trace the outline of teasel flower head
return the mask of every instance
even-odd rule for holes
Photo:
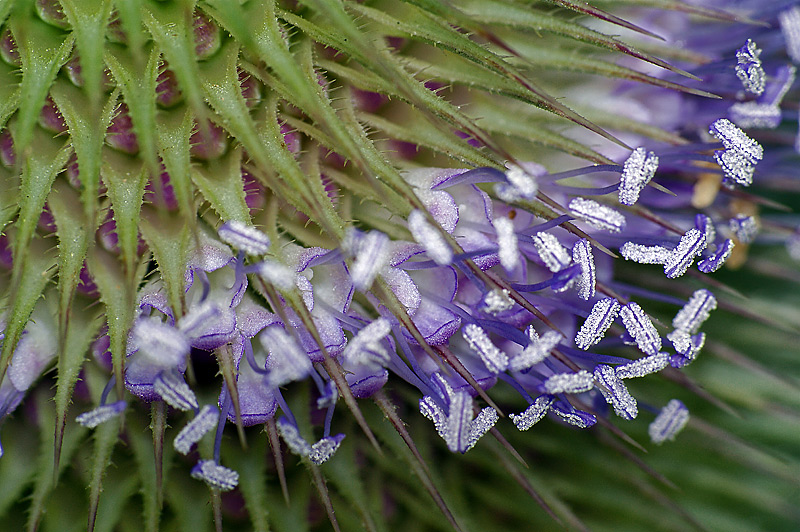
[[[46,446],[35,470],[8,489],[17,498],[33,485],[26,526],[52,525],[61,513],[60,483],[88,478],[87,528],[115,527],[135,506],[150,529],[188,526],[194,513],[215,524],[267,530],[274,501],[265,495],[267,472],[276,478],[292,516],[317,520],[294,464],[303,463],[331,526],[400,527],[395,505],[414,505],[389,483],[374,488],[385,509],[364,494],[356,464],[384,464],[388,453],[406,460],[449,527],[461,531],[462,522],[424,455],[471,457],[489,452],[536,502],[538,516],[583,526],[556,494],[541,496],[523,468],[529,453],[517,449],[540,434],[593,434],[659,480],[625,445],[642,446],[627,430],[681,446],[683,428],[715,434],[716,428],[689,414],[689,390],[716,404],[685,368],[726,339],[714,338],[705,321],[722,310],[752,316],[720,270],[739,268],[763,245],[784,245],[797,256],[798,231],[783,204],[762,194],[788,180],[797,142],[784,128],[798,102],[793,87],[798,49],[798,7],[791,1],[748,18],[746,0],[734,16],[714,5],[669,4],[662,20],[631,8],[631,21],[579,2],[290,2],[17,0],[0,6],[0,91],[0,269],[0,414],[5,462]],[[134,479],[123,483],[111,463],[137,471]],[[355,507],[358,518],[335,511],[344,502]],[[782,33],[757,22],[779,23]]]

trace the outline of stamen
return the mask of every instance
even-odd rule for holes
[[[495,186],[494,190],[499,199],[507,203],[511,203],[523,199],[529,200],[534,198],[538,191],[538,185],[533,176],[520,167],[515,165],[510,165],[505,175],[508,183],[499,183]]]
[[[378,273],[384,268],[389,261],[389,238],[383,233],[379,231],[371,231],[359,237],[351,252],[353,258],[350,273],[354,287],[361,291],[369,289]]]
[[[572,254],[573,261],[580,266],[582,272],[577,281],[577,289],[579,297],[587,301],[593,297],[595,293],[596,275],[595,267],[591,245],[586,239],[580,239],[573,245]]]
[[[387,366],[390,362],[390,356],[381,343],[384,338],[391,332],[391,325],[386,318],[381,317],[373,321],[359,331],[348,343],[343,353],[343,357],[356,364]]]
[[[733,103],[728,112],[731,119],[736,125],[742,128],[757,128],[772,129],[777,127],[781,121],[781,110],[778,105],[762,104],[755,101]]]
[[[500,313],[511,309],[514,305],[514,301],[511,299],[509,290],[505,289],[493,289],[486,293],[483,300],[481,310],[487,314],[496,315]]]
[[[279,433],[289,448],[292,453],[301,456],[308,456],[311,450],[311,447],[305,439],[300,434],[297,428],[285,418],[281,417],[276,424]]]
[[[498,247],[499,245],[498,255],[502,266],[509,273],[515,270],[520,265],[520,255],[518,247],[518,239],[514,229],[513,222],[509,219],[504,217],[495,219],[493,223],[497,235]]]
[[[430,258],[439,265],[447,265],[451,263],[453,258],[453,251],[445,239],[434,226],[427,222],[423,213],[419,210],[413,210],[409,216],[408,221],[408,225],[415,241],[425,248]]]
[[[271,371],[268,375],[268,380],[271,386],[277,387],[293,381],[301,379],[310,373],[313,369],[311,362],[307,355],[297,344],[292,337],[279,326],[271,326],[266,328],[259,338],[263,346],[270,354],[267,360],[267,368]]]
[[[711,218],[703,214],[697,214],[695,217],[695,228],[702,232],[705,236],[707,245],[712,244],[716,239],[716,230]]]
[[[235,471],[220,465],[213,460],[200,460],[191,471],[191,477],[204,481],[212,487],[224,491],[229,491],[235,488],[238,484],[239,478],[239,474]]]
[[[755,240],[759,230],[759,226],[756,217],[752,216],[747,216],[743,214],[739,214],[730,220],[729,221],[729,227],[739,241],[743,243],[749,243]]]
[[[693,263],[695,259],[706,248],[706,239],[704,233],[696,229],[690,229],[681,239],[676,249],[670,255],[664,266],[664,271],[667,277],[671,279],[679,277],[683,275]]]
[[[794,63],[800,63],[800,7],[794,5],[793,7],[780,13],[778,17],[781,28],[786,44],[786,51]]]
[[[672,324],[675,329],[684,331],[689,334],[693,334],[697,332],[702,324],[709,316],[711,311],[717,308],[717,302],[713,294],[709,291],[705,289],[700,289],[694,292],[686,304],[676,315],[672,322]]]
[[[639,305],[634,302],[630,302],[623,307],[620,311],[621,318],[626,329],[634,340],[641,351],[649,355],[655,355],[660,351],[662,343],[659,335],[650,319]]]
[[[329,460],[338,449],[345,436],[344,434],[339,434],[332,437],[324,437],[312,445],[308,454],[309,460],[316,465],[320,465]]]
[[[189,453],[191,447],[216,426],[219,420],[219,411],[215,406],[209,405],[205,405],[200,411],[179,433],[175,438],[173,442],[174,448],[180,453],[185,455]]]
[[[431,396],[425,396],[419,401],[420,411],[423,416],[432,421],[436,430],[440,435],[443,434],[447,416],[439,406],[432,398]]]
[[[484,364],[491,373],[496,374],[506,370],[508,366],[508,359],[507,355],[494,345],[484,330],[480,327],[474,324],[468,324],[462,328],[462,336],[467,342],[470,348],[479,355]]]
[[[555,331],[549,331],[540,338],[536,335],[536,338],[532,338],[530,344],[512,359],[509,365],[510,371],[524,371],[543,361],[549,356],[551,351],[559,344],[562,338],[561,334]],[[529,326],[529,335],[531,330],[535,336],[532,326]]]
[[[672,252],[667,248],[660,246],[649,246],[637,244],[630,242],[626,242],[620,249],[620,253],[626,260],[630,260],[642,264],[665,264],[668,260]]]
[[[784,65],[779,67],[776,73],[773,77],[773,81],[769,83],[763,95],[757,100],[760,104],[778,107],[781,103],[786,94],[791,88],[794,83],[796,75],[796,67],[789,65]]]
[[[270,240],[268,236],[254,227],[250,226],[238,221],[233,220],[223,224],[217,231],[221,239],[235,248],[251,255],[263,255],[268,252],[270,244]]]
[[[171,370],[167,370],[161,372],[155,379],[153,384],[155,392],[167,403],[173,407],[183,411],[194,410],[198,409],[198,403],[194,393],[184,380],[182,376],[175,371]]]
[[[716,161],[722,169],[725,175],[724,183],[729,185],[732,183],[747,187],[752,184],[755,167],[753,162],[745,155],[737,151],[725,150],[727,151],[715,151],[714,156]]]
[[[619,189],[619,201],[621,204],[631,206],[635,204],[641,192],[654,176],[659,164],[659,158],[652,152],[647,152],[644,148],[640,147],[633,151],[624,164]]]
[[[595,201],[580,197],[576,197],[570,201],[568,207],[576,217],[584,221],[596,229],[612,232],[619,232],[626,227],[626,220],[624,216],[612,208],[601,204]]]
[[[594,378],[603,386],[597,386],[608,403],[612,405],[617,415],[622,418],[630,421],[638,416],[638,408],[636,400],[632,397],[627,388],[617,375],[613,367],[602,364],[595,367],[594,374]]]
[[[194,347],[210,351],[228,343],[236,334],[236,315],[231,301],[224,299],[209,298],[198,305],[193,305],[189,312],[178,321],[178,328],[186,337]]]
[[[755,164],[763,158],[763,149],[760,144],[746,135],[742,130],[726,119],[718,119],[709,127],[709,133],[721,141],[726,150],[722,151],[715,151],[714,157],[724,172],[727,179],[743,186],[749,186],[752,182]]]
[[[533,236],[533,242],[540,257],[550,271],[556,273],[567,267],[571,264],[571,258],[568,252],[560,243],[557,238],[551,234],[544,232],[539,232]]]
[[[543,385],[544,391],[550,394],[568,393],[573,394],[585,392],[591,390],[594,386],[594,380],[591,374],[584,369],[574,373],[563,373],[555,374],[547,378]]]
[[[611,298],[605,298],[595,303],[590,313],[575,338],[575,344],[581,349],[585,350],[589,347],[599,342],[613,322],[619,312],[620,306],[619,302],[615,299]]]
[[[435,402],[431,396],[425,396],[420,401],[420,412],[427,418],[433,422],[437,431],[444,440],[451,451],[464,453],[471,449],[483,435],[495,424],[499,417],[498,413],[491,407],[485,407],[473,421],[473,401],[469,394],[461,391],[455,392],[441,376],[435,374],[431,377],[449,400],[448,408],[449,412],[446,416],[440,406]]]
[[[681,329],[676,329],[667,335],[667,339],[672,343],[676,352],[681,353],[687,352],[691,346],[691,335],[687,332]]]
[[[306,275],[308,273],[302,273],[295,276],[294,284],[300,291],[304,304],[309,311],[313,311],[314,305],[313,286]]]
[[[664,407],[653,422],[649,425],[648,432],[652,441],[657,444],[660,444],[667,440],[674,440],[675,436],[680,432],[687,423],[689,419],[689,413],[687,407],[679,400],[673,399]]]
[[[717,271],[725,262],[730,256],[734,248],[734,242],[727,238],[722,244],[718,245],[715,253],[711,256],[705,258],[698,263],[698,269],[704,273],[711,273]]]
[[[615,370],[616,376],[620,379],[638,378],[658,372],[665,368],[669,363],[669,354],[665,352],[659,352],[655,354],[642,357],[629,363],[619,366]]]
[[[749,137],[739,128],[726,119],[718,119],[709,127],[709,133],[722,142],[725,149],[740,152],[746,155],[754,161],[761,160],[763,156],[763,148],[759,143]]]
[[[676,354],[670,357],[670,366],[677,368],[681,368],[687,365],[696,359],[703,347],[706,339],[705,333],[700,333],[690,336],[686,334],[687,339],[686,344],[681,346],[681,350]],[[675,336],[685,334],[680,331],[674,331]]]
[[[265,260],[258,264],[258,268],[257,273],[265,280],[280,290],[285,291],[291,290],[295,285],[295,280],[296,274],[292,269],[280,262],[272,260]]]
[[[141,352],[150,359],[157,361],[159,365],[176,367],[183,362],[190,349],[188,339],[177,329],[166,324],[155,318],[139,319],[133,329],[133,340]]]
[[[552,412],[554,413],[564,421],[579,428],[588,428],[594,425],[597,420],[595,416],[589,413],[577,410],[566,404],[561,401],[555,401],[551,408]]]
[[[484,407],[470,424],[468,439],[467,445],[463,452],[467,452],[476,444],[479,439],[495,425],[499,418],[499,415],[495,409],[491,407]]]
[[[761,51],[752,40],[748,39],[747,43],[736,52],[737,60],[737,64],[735,68],[737,76],[741,81],[746,90],[757,95],[762,94],[765,87],[766,77],[759,58]]]
[[[121,400],[113,403],[99,406],[76,417],[76,422],[85,427],[89,428],[93,428],[112,419],[122,413],[126,406],[126,402]]]
[[[550,408],[554,401],[554,397],[550,395],[541,395],[535,399],[533,403],[521,414],[509,414],[509,416],[519,431],[526,431],[543,418]]]
[[[466,448],[469,443],[469,427],[473,414],[473,404],[472,399],[468,393],[464,392],[458,392],[450,395],[449,412],[444,427],[444,433],[443,437],[449,449],[454,452],[465,452]]]

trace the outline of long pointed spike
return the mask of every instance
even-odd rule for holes
[[[164,401],[153,401],[151,410],[152,422],[151,427],[153,435],[154,461],[156,485],[156,497],[158,508],[162,508],[163,504],[163,457],[164,437],[167,423],[166,418],[166,410]]]
[[[529,468],[528,464],[517,450],[513,446],[502,434],[496,427],[491,427],[490,432],[492,435],[498,442],[501,445],[522,465],[526,468]]]
[[[723,291],[731,295],[744,300],[748,299],[745,295],[733,287],[707,274],[692,269],[687,272],[692,277],[702,280],[705,283],[715,288]]]
[[[660,483],[679,492],[680,488],[662,474],[651,467],[639,457],[603,432],[598,432],[598,437],[601,442],[607,445],[622,455],[634,464],[634,465]]]
[[[500,461],[504,468],[512,477],[539,506],[555,521],[561,526],[565,526],[563,522],[533,486],[528,479],[500,450],[495,448],[494,453]],[[580,529],[584,531],[588,532],[588,528],[581,524]]]
[[[213,513],[214,518],[215,530],[217,532],[223,532],[222,509],[221,493],[218,489],[210,488]]]
[[[427,354],[434,360],[444,360],[467,382],[486,403],[497,411],[499,415],[504,416],[501,410],[479,385],[471,374],[456,357],[443,348],[430,346],[394,293],[386,285],[384,281],[379,279],[373,287],[381,302],[388,307]]]
[[[630,479],[634,486],[652,499],[677,513],[682,517],[697,530],[701,532],[709,532],[711,531],[693,516],[682,506],[663,493],[642,480],[635,478]]]
[[[241,408],[238,390],[235,366],[233,360],[233,355],[229,345],[226,345],[215,351],[220,370],[233,403],[238,437],[243,450],[247,450],[247,443],[241,416]]]
[[[439,358],[441,358],[445,361],[463,378],[470,384],[487,403],[490,406],[496,410],[501,417],[505,417],[502,411],[499,407],[480,386],[472,375],[459,359],[443,346],[429,346],[433,352],[439,354]]]
[[[729,414],[737,418],[742,419],[742,415],[729,405],[709,392],[704,389],[686,374],[673,368],[667,368],[659,374],[672,381],[675,382],[689,390],[699,397],[703,399]]]
[[[798,469],[795,465],[748,442],[722,428],[692,415],[687,426],[709,437],[710,445],[715,445],[719,451],[728,455],[738,462],[758,469],[787,481],[795,486],[800,486],[800,475],[798,475]]]
[[[581,4],[567,0],[547,0],[553,3],[560,6],[583,14],[588,15],[625,28],[630,30],[659,40],[664,41],[665,39],[659,35],[608,12],[591,6],[587,3]]]
[[[482,272],[502,289],[509,291],[509,297],[522,307],[544,323],[550,328],[562,335],[566,337],[565,333],[558,328],[556,324],[552,322],[549,318],[536,308],[523,296],[517,291],[512,288],[508,282],[491,272]]]
[[[598,423],[620,439],[639,450],[645,453],[649,453],[647,449],[617,426],[612,423],[605,417],[601,415],[587,404],[577,398],[573,398],[569,400],[573,405],[579,407],[579,408],[595,415]]]
[[[707,350],[714,355],[720,358],[738,366],[748,371],[759,373],[784,385],[795,390],[796,392],[800,392],[800,383],[792,380],[786,376],[778,373],[770,369],[728,345],[720,342],[707,341],[705,345]]]
[[[321,501],[325,508],[329,520],[335,532],[340,532],[339,524],[336,518],[332,502],[328,491],[326,482],[319,467],[313,464],[309,464],[309,468],[312,474],[312,479]]]
[[[61,418],[63,417],[57,414],[56,419],[54,438],[54,455],[52,477],[52,482],[53,486],[57,485],[59,476],[60,463],[60,459],[63,446],[64,428],[66,420]]]
[[[377,440],[368,425],[345,378],[343,368],[328,352],[315,325],[304,304],[300,303],[294,306],[294,308],[306,328],[322,352],[324,359],[322,364],[329,376],[335,383],[339,393],[358,424],[372,445],[379,454],[383,453]],[[259,282],[272,308],[277,311],[284,323],[290,323],[282,306],[275,303],[280,300],[273,286],[269,285],[259,278]],[[293,334],[297,334],[294,328],[290,328]]]
[[[274,418],[270,418],[266,424],[268,439],[276,468],[282,493],[287,506],[290,507],[290,499],[286,477],[285,473],[285,469],[279,436]]]
[[[433,482],[427,465],[406,428],[405,424],[397,414],[394,406],[386,396],[384,392],[380,391],[373,397],[376,403],[408,447],[412,455],[416,461],[411,463],[412,467],[431,497],[442,513],[456,532],[463,532],[460,526]]]

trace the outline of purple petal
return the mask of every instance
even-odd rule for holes
[[[250,426],[262,424],[273,418],[277,409],[277,402],[271,387],[267,383],[265,377],[252,369],[247,361],[239,361],[239,374],[237,378],[241,419],[243,426]],[[236,422],[235,412],[229,410],[228,419],[232,422]]]
[[[204,302],[191,308],[187,314],[179,320],[178,327],[185,335],[193,347],[207,351],[211,351],[228,343],[233,340],[237,333],[236,326],[236,314],[228,301],[210,297]]]

